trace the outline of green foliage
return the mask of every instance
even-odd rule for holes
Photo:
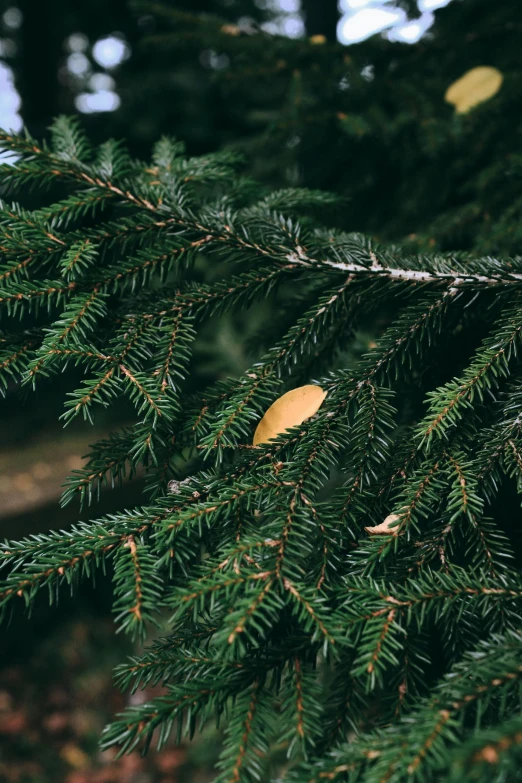
[[[282,775],[299,783],[315,780],[380,781],[483,780],[492,764],[499,781],[516,768],[520,740],[519,701],[522,641],[519,635],[522,592],[516,524],[494,505],[510,482],[521,487],[520,369],[522,258],[463,253],[417,253],[323,225],[324,211],[343,199],[302,188],[267,191],[240,174],[241,160],[232,151],[188,159],[179,143],[164,137],[154,149],[151,162],[136,161],[116,142],[93,149],[76,122],[61,118],[53,125],[49,147],[27,136],[0,135],[0,145],[19,156],[16,165],[2,167],[2,179],[23,202],[26,186],[53,189],[49,203],[31,211],[5,202],[0,211],[3,263],[0,275],[0,310],[7,316],[0,340],[0,390],[53,384],[58,371],[71,380],[62,419],[94,418],[99,407],[126,406],[132,423],[93,445],[84,467],[69,477],[62,500],[93,503],[102,487],[144,472],[149,495],[144,507],[0,546],[0,604],[6,617],[21,599],[29,609],[42,588],[55,600],[64,584],[73,589],[100,569],[110,569],[114,580],[114,610],[119,628],[141,638],[157,623],[165,636],[117,670],[117,685],[131,690],[162,684],[163,695],[127,708],[105,731],[102,744],[125,752],[193,734],[210,721],[225,726],[217,780],[236,783]],[[223,378],[203,390],[190,381],[201,334],[227,313],[252,312],[261,300],[267,304],[251,366],[237,378]],[[267,444],[252,447],[253,430],[265,410],[284,391],[314,381],[328,393],[317,415]],[[393,513],[396,526],[378,536],[371,529]],[[370,321],[372,338],[357,348]]]
[[[435,12],[435,23],[416,45],[404,45],[376,35],[362,43],[346,47],[333,40],[273,35],[256,26],[257,5],[248,13],[221,3],[210,3],[206,14],[178,2],[137,0],[136,6],[152,15],[156,26],[142,40],[151,76],[139,102],[150,111],[161,111],[168,85],[165,69],[173,68],[182,56],[194,64],[204,51],[227,63],[201,70],[197,78],[202,85],[210,71],[215,99],[222,112],[210,125],[219,145],[228,144],[247,152],[250,166],[255,178],[284,187],[289,184],[339,192],[345,197],[341,223],[346,230],[362,231],[385,240],[404,240],[417,249],[471,250],[479,254],[506,255],[519,253],[521,201],[519,187],[521,164],[518,121],[521,87],[517,40],[519,22],[512,3],[502,0],[492,7],[491,0],[455,0]],[[494,65],[505,77],[499,94],[465,115],[457,115],[443,97],[449,85],[477,65]],[[393,8],[405,9],[411,21],[420,14],[417,0],[390,0]],[[336,0],[323,0],[325,20],[331,15]],[[237,9],[238,24],[231,24],[230,10]],[[303,0],[304,15],[314,0]],[[261,3],[265,12],[276,7],[270,3]],[[174,116],[171,121],[178,128],[181,120]],[[197,128],[183,138],[194,139]]]

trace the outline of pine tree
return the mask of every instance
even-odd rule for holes
[[[443,248],[451,235],[444,222],[453,195],[445,190],[413,239],[403,232],[389,202],[378,208],[389,216],[380,242],[343,224],[347,193],[299,187],[274,188],[252,180],[236,148],[188,158],[180,142],[164,136],[147,162],[133,159],[122,144],[110,141],[93,148],[76,121],[60,117],[53,125],[50,143],[3,132],[0,145],[18,156],[17,164],[2,166],[2,180],[20,199],[1,206],[0,307],[6,315],[0,341],[0,380],[3,389],[53,387],[60,372],[72,378],[62,420],[93,419],[99,407],[128,406],[135,422],[94,445],[84,467],[70,475],[62,500],[94,504],[102,487],[144,470],[147,483],[144,506],[2,545],[0,599],[5,620],[19,603],[30,609],[41,590],[52,600],[104,568],[113,574],[115,619],[119,628],[141,640],[158,626],[160,638],[116,671],[117,684],[128,691],[162,683],[164,694],[117,715],[102,737],[103,747],[128,752],[196,733],[208,723],[225,728],[217,781],[268,780],[281,773],[297,783],[324,781],[517,780],[520,772],[521,586],[518,522],[505,516],[510,486],[521,489],[522,437],[520,369],[522,257],[514,255],[517,204],[505,159],[517,167],[516,133],[500,115],[517,101],[517,72],[505,72],[501,94],[462,118],[441,108],[432,160],[447,160],[457,138],[460,157],[448,170],[449,184],[474,162],[483,185],[470,208],[465,186],[452,206],[453,228],[467,219],[483,229],[454,252]],[[228,313],[253,312],[260,301],[265,303],[251,365],[240,377],[223,379],[203,390],[191,382],[200,337]],[[267,443],[251,445],[255,427],[271,403],[289,389],[317,383],[327,394],[316,414]],[[375,135],[383,150],[392,134],[403,155],[413,119],[402,116]],[[471,142],[485,124],[498,144],[490,161]],[[353,183],[352,194],[366,200],[379,189],[372,179]],[[422,126],[410,153],[418,161],[434,127]],[[52,194],[32,210],[23,206],[29,188]],[[504,176],[506,190],[493,194],[491,183]],[[428,175],[418,188],[424,195],[434,186]],[[401,214],[402,227],[416,211]]]

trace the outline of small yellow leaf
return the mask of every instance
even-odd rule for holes
[[[378,525],[371,527],[365,527],[365,530],[371,535],[381,535],[386,534],[396,536],[398,533],[398,527],[394,524],[401,519],[401,515],[395,514],[391,514],[386,517],[383,522]]]
[[[283,395],[270,406],[256,428],[253,441],[254,446],[268,442],[290,428],[298,425],[315,414],[326,397],[326,392],[316,385],[306,385],[290,391]]]
[[[325,43],[326,43],[326,37],[322,34],[315,34],[310,37],[310,43],[314,44],[315,45],[321,45]]]
[[[478,66],[468,71],[448,88],[445,94],[445,101],[455,106],[456,113],[465,113],[480,103],[489,99],[498,93],[503,81],[503,75],[498,69],[488,66]]]
[[[76,769],[84,769],[89,766],[90,760],[88,755],[80,748],[76,744],[71,743],[63,746],[60,752],[60,756],[71,766]]]
[[[239,36],[241,33],[241,29],[237,25],[231,24],[224,24],[221,28],[221,32],[227,35],[234,36]]]

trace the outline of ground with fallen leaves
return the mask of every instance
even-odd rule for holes
[[[217,752],[216,736],[211,735],[193,745],[187,745],[180,748],[168,747],[158,754],[153,750],[145,759],[136,753],[117,760],[113,751],[101,752],[98,745],[100,733],[113,714],[129,704],[147,700],[161,689],[138,692],[133,696],[120,693],[112,684],[112,668],[134,650],[128,642],[115,637],[111,617],[86,616],[80,619],[71,619],[56,626],[35,643],[31,640],[31,648],[18,657],[11,646],[8,655],[2,656],[7,665],[0,666],[0,783],[144,783],[204,783],[209,780]]]

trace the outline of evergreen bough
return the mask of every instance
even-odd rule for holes
[[[121,144],[109,142],[93,150],[75,121],[59,118],[53,126],[51,146],[4,132],[0,145],[19,157],[15,165],[2,166],[1,179],[15,191],[50,187],[61,196],[38,210],[4,202],[0,215],[0,307],[6,315],[0,342],[0,383],[3,389],[41,384],[69,367],[84,379],[68,395],[63,416],[65,423],[125,398],[135,410],[135,422],[94,445],[85,467],[70,476],[63,498],[90,503],[103,485],[146,471],[148,505],[1,546],[0,601],[5,617],[20,600],[30,609],[40,589],[55,594],[108,566],[114,577],[114,609],[119,627],[143,640],[148,627],[161,624],[163,636],[116,671],[118,685],[131,691],[162,682],[165,694],[122,712],[105,731],[102,744],[126,752],[190,735],[214,720],[226,727],[217,780],[232,783],[283,775],[294,782],[344,780],[364,783],[441,780],[518,780],[522,726],[520,717],[522,580],[513,548],[512,522],[498,513],[497,495],[511,478],[520,486],[522,460],[520,352],[522,331],[522,257],[496,258],[467,253],[420,255],[321,225],[315,216],[336,205],[337,196],[298,188],[266,193],[239,173],[237,156],[227,151],[187,160],[180,143],[164,137],[147,163],[131,159]],[[270,324],[271,345],[241,377],[220,381],[204,391],[190,389],[191,349],[205,321],[273,298],[289,308]],[[254,428],[267,407],[287,389],[317,381],[328,395],[315,417],[263,446],[251,446]],[[383,325],[367,352],[356,347],[364,324],[381,316]],[[364,529],[380,524],[390,513],[398,516],[390,532],[376,536]],[[440,360],[453,345],[456,353],[445,369]],[[212,267],[229,270],[216,281]]]

